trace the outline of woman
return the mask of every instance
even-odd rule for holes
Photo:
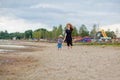
[[[68,49],[71,48],[72,48],[72,36],[73,26],[69,23],[67,24],[66,25],[65,36],[64,41],[68,42],[67,43]]]

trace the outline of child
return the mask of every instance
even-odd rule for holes
[[[58,43],[57,47],[58,45],[58,50],[61,50],[62,49],[62,45],[63,39],[62,40],[63,36],[61,35],[60,34],[58,39]]]

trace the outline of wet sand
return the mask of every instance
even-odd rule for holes
[[[33,51],[23,51],[18,53],[16,52],[9,54],[10,53],[4,54],[0,54],[0,80],[120,80],[120,49],[119,47],[91,46],[81,46],[83,45],[77,46],[73,46],[73,48],[69,50],[68,50],[66,46],[63,46],[63,49],[60,51],[58,51],[56,47],[57,45],[53,43],[49,44],[51,43],[31,42],[22,42],[19,44],[24,45],[33,45],[39,47]]]

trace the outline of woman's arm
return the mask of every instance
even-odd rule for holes
[[[65,42],[66,38],[66,34],[67,35],[65,32],[65,36],[63,41]]]

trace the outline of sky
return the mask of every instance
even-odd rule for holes
[[[9,32],[15,32],[20,31],[18,32],[23,32],[26,30],[30,29],[34,30],[40,28],[45,28],[49,30],[51,30],[53,26],[57,26],[61,23],[64,27],[66,24],[66,23],[70,23],[77,27],[78,28],[83,24],[85,24],[89,30],[92,29],[93,24],[98,24],[101,28],[101,26],[114,25],[120,24],[120,0],[0,0],[0,31],[6,30]]]

